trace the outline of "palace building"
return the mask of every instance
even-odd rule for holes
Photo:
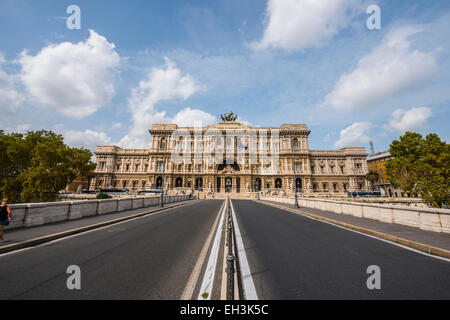
[[[367,155],[364,147],[349,147],[338,150],[310,150],[308,140],[310,133],[305,124],[285,124],[278,128],[251,127],[238,122],[227,121],[204,127],[180,127],[175,124],[155,124],[150,131],[150,149],[123,149],[116,146],[97,146],[96,154],[97,169],[90,182],[90,189],[101,189],[110,188],[134,190],[163,189],[171,193],[188,193],[196,190],[208,193],[233,193],[248,194],[252,192],[269,192],[273,194],[293,194],[295,189],[306,196],[323,195],[344,195],[351,191],[369,189],[369,182],[364,178],[368,171],[366,159]]]

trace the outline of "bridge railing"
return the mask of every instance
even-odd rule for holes
[[[11,229],[36,226],[52,223],[70,220],[74,220],[92,216],[101,215],[129,210],[155,206],[160,204],[160,197],[138,197],[134,198],[95,200],[68,201],[49,203],[37,203],[10,205],[13,217],[10,225],[4,229]],[[171,203],[189,200],[189,195],[178,195],[176,196],[164,196],[164,203]]]
[[[388,223],[394,223],[419,228],[424,230],[450,234],[450,209],[425,208],[393,205],[376,204],[356,202],[305,198],[299,198],[299,205],[303,207],[329,211],[339,214],[343,214],[376,220]],[[289,197],[262,196],[260,200],[266,200],[290,204],[294,205],[294,197]]]

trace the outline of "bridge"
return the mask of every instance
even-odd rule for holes
[[[136,200],[136,204],[112,204],[114,200],[95,200],[91,203],[85,201],[78,217],[68,219],[78,202],[59,204],[67,216],[59,221],[27,220],[40,222],[35,225],[18,225],[5,231],[6,242],[0,244],[0,299],[94,299],[197,300],[360,299],[450,299],[450,234],[398,223],[378,220],[367,217],[336,212],[331,205],[314,207],[301,200],[299,209],[287,200],[275,199],[196,199],[174,198],[161,207],[155,202]],[[38,209],[29,204],[26,209],[12,206],[18,220],[47,212],[62,217],[62,212],[43,205]],[[80,288],[70,288],[70,266],[79,268]],[[448,221],[447,212],[437,212],[441,221]],[[96,213],[83,217],[83,210],[89,209]],[[116,208],[107,213],[105,208]]]

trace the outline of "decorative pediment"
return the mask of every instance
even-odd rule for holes
[[[235,171],[232,166],[228,164],[229,165],[226,165],[224,169],[221,172],[221,174],[227,175],[231,175],[235,174]]]

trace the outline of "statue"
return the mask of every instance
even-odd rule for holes
[[[227,113],[223,114],[220,116],[223,122],[233,122],[237,120],[238,116],[232,112]]]

